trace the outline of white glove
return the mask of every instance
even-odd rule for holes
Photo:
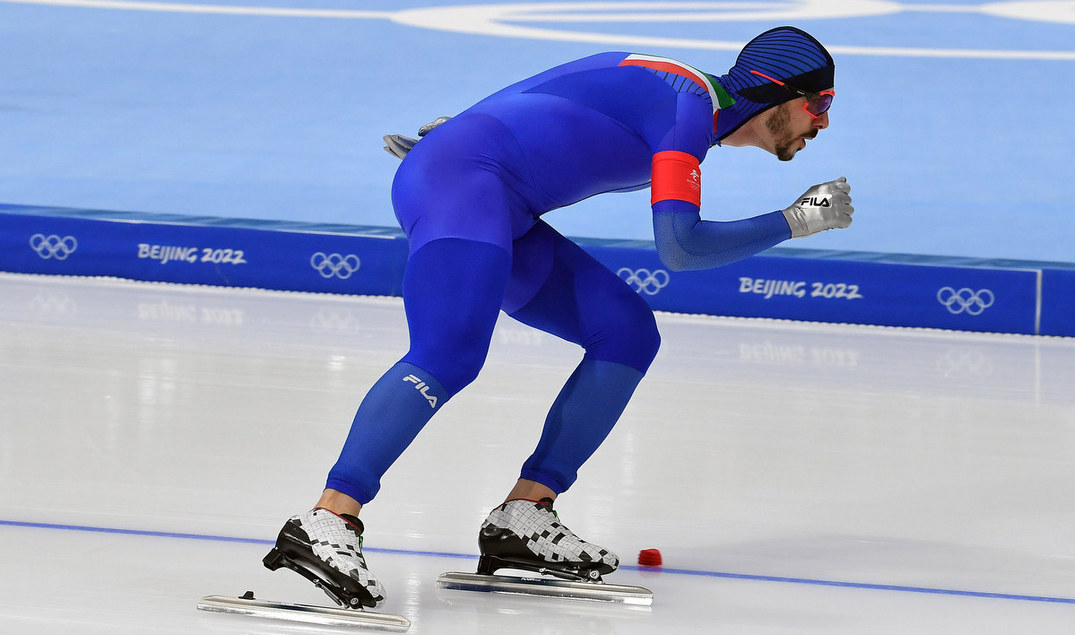
[[[435,128],[451,118],[447,116],[442,116],[422,126],[418,132],[419,139],[416,139],[397,134],[393,135],[386,135],[382,138],[386,144],[383,149],[393,155],[402,160],[419,140]]]
[[[846,228],[851,224],[854,211],[849,193],[851,189],[844,176],[836,180],[816,185],[808,190],[791,206],[782,211],[791,229],[792,238],[804,237],[833,228]]]

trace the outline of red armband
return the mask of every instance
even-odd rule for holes
[[[700,208],[700,192],[701,188],[699,160],[691,154],[679,151],[663,151],[653,155],[651,182],[651,205],[663,200],[679,200],[691,203]]]

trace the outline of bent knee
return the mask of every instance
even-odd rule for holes
[[[634,301],[620,302],[617,308],[605,314],[599,325],[583,345],[591,358],[623,364],[645,373],[655,358],[660,347],[661,339],[653,312],[643,300],[631,291]]]
[[[450,351],[425,348],[421,350],[411,349],[401,360],[424,369],[433,375],[442,385],[450,398],[459,392],[477,378],[484,364],[487,353],[487,346],[477,346],[470,348],[457,348]]]

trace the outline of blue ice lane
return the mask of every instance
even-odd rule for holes
[[[397,162],[381,150],[381,134],[409,132],[440,114],[454,114],[490,92],[548,66],[619,45],[518,39],[420,29],[383,19],[302,19],[110,10],[0,3],[0,166],[0,202],[246,218],[395,226],[388,191]],[[1070,246],[1058,237],[1075,234],[1075,222],[1063,184],[1071,179],[1068,153],[1075,129],[1066,124],[1072,93],[1072,61],[903,57],[837,53],[837,100],[831,112],[831,126],[792,164],[778,164],[764,153],[716,148],[704,165],[703,216],[717,221],[783,208],[811,184],[845,175],[850,179],[858,212],[853,228],[795,242],[794,247],[1029,260],[1072,261]],[[1071,51],[1073,25],[983,15],[979,0],[899,1],[902,11],[882,16],[796,20],[831,46]],[[649,239],[652,233],[645,194],[598,197],[548,217],[563,233],[573,236]],[[554,30],[741,41],[775,24],[770,21],[622,22],[595,19],[587,22],[554,21],[518,22]],[[668,55],[718,73],[734,61],[732,52],[669,47],[645,52]],[[313,6],[391,11],[452,3],[447,0],[357,3],[344,0],[325,0]],[[251,6],[304,6],[293,0],[220,0],[215,3]]]
[[[997,593],[951,589],[879,584],[774,576],[669,568],[656,568],[626,565],[619,568],[626,570],[659,572],[664,574],[805,585],[884,591],[1032,602],[1068,604],[1075,604],[1075,598]],[[23,528],[83,532],[187,540],[255,544],[268,546],[274,544],[272,540],[204,534],[159,531],[6,520],[0,520],[0,526]],[[367,552],[412,556],[476,560],[478,556],[446,552],[405,550],[400,549],[366,548]]]

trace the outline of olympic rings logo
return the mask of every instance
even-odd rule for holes
[[[358,257],[352,254],[342,255],[334,253],[330,254],[326,254],[322,252],[317,252],[311,257],[310,264],[322,277],[327,278],[337,277],[341,279],[346,279],[358,271],[361,263]]]
[[[78,244],[76,239],[72,236],[60,237],[56,235],[45,235],[38,233],[31,236],[29,243],[31,247],[38,255],[42,259],[49,259],[54,258],[58,260],[64,260],[70,256],[77,248]]]
[[[968,287],[957,290],[947,286],[940,289],[937,294],[937,300],[952,314],[964,313],[975,316],[979,315],[995,303],[995,295],[990,289],[984,289],[974,291]]]
[[[660,269],[653,271],[643,268],[635,270],[625,267],[618,270],[617,275],[629,285],[638,293],[644,293],[648,295],[655,295],[669,283],[670,277],[667,271]]]

